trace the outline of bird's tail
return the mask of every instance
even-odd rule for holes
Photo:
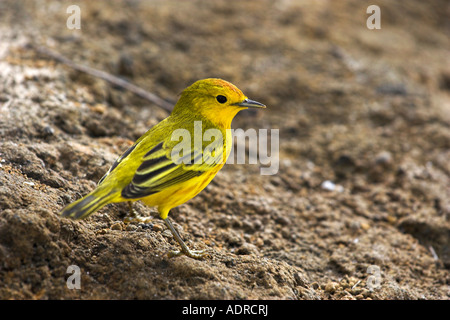
[[[93,191],[84,197],[72,203],[63,209],[61,216],[67,217],[73,219],[82,219],[86,218],[104,206],[112,201],[115,195],[115,192],[104,192],[108,191],[103,188],[98,188]]]

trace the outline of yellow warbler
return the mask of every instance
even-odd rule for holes
[[[202,251],[190,250],[183,241],[168,218],[169,210],[182,204],[195,196],[206,187],[225,163],[231,150],[231,134],[230,129],[232,120],[239,111],[248,108],[266,108],[263,104],[249,99],[234,85],[224,80],[211,78],[197,81],[183,91],[171,114],[165,119],[150,129],[116,160],[92,192],[68,206],[61,212],[62,216],[77,219],[85,218],[109,203],[129,201],[132,214],[131,202],[139,200],[152,207],[157,207],[159,214],[181,247],[180,251],[169,252],[169,256],[187,255],[192,258],[200,259],[206,254]]]

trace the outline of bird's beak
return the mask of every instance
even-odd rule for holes
[[[234,105],[242,107],[253,108],[265,108],[267,107],[263,104],[259,102],[246,98],[246,99],[241,102],[237,103],[234,104]]]

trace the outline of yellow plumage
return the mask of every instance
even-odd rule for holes
[[[201,258],[204,254],[190,251],[181,239],[168,218],[169,211],[191,199],[206,187],[225,163],[231,150],[231,138],[230,133],[231,121],[238,112],[249,107],[266,107],[262,104],[248,99],[240,90],[230,83],[220,79],[205,79],[196,82],[183,91],[170,116],[153,127],[135,142],[123,155],[118,158],[98,184],[97,188],[81,199],[67,206],[61,213],[65,217],[80,219],[87,217],[108,203],[142,200],[145,204],[157,208],[161,217],[172,232],[183,250],[172,255],[185,254],[194,258]],[[216,134],[214,139],[203,139],[208,131]],[[176,137],[179,132],[189,135],[190,139]]]

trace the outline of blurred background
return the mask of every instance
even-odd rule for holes
[[[0,189],[0,298],[47,298],[248,299],[449,299],[450,235],[450,5],[448,1],[256,1],[19,1],[0,1]],[[79,64],[107,72],[155,94],[173,104],[181,91],[199,78],[218,77],[232,82],[248,96],[269,106],[258,113],[243,112],[233,121],[233,128],[280,129],[279,173],[272,176],[260,176],[258,165],[228,165],[203,193],[171,214],[192,246],[212,248],[214,260],[202,262],[179,259],[167,260],[161,252],[174,244],[156,219],[154,227],[126,226],[121,222],[127,206],[111,205],[87,222],[68,222],[55,215],[63,206],[91,190],[117,156],[150,127],[169,115],[164,109],[130,92],[56,61],[36,48],[42,46]],[[82,291],[67,290],[65,268],[72,263],[89,272]],[[379,5],[381,29],[368,29],[368,6]],[[69,29],[67,8],[73,4],[80,8],[80,29]],[[378,267],[381,285],[372,291],[367,287],[370,266]],[[150,214],[148,209],[139,205],[141,211]]]

